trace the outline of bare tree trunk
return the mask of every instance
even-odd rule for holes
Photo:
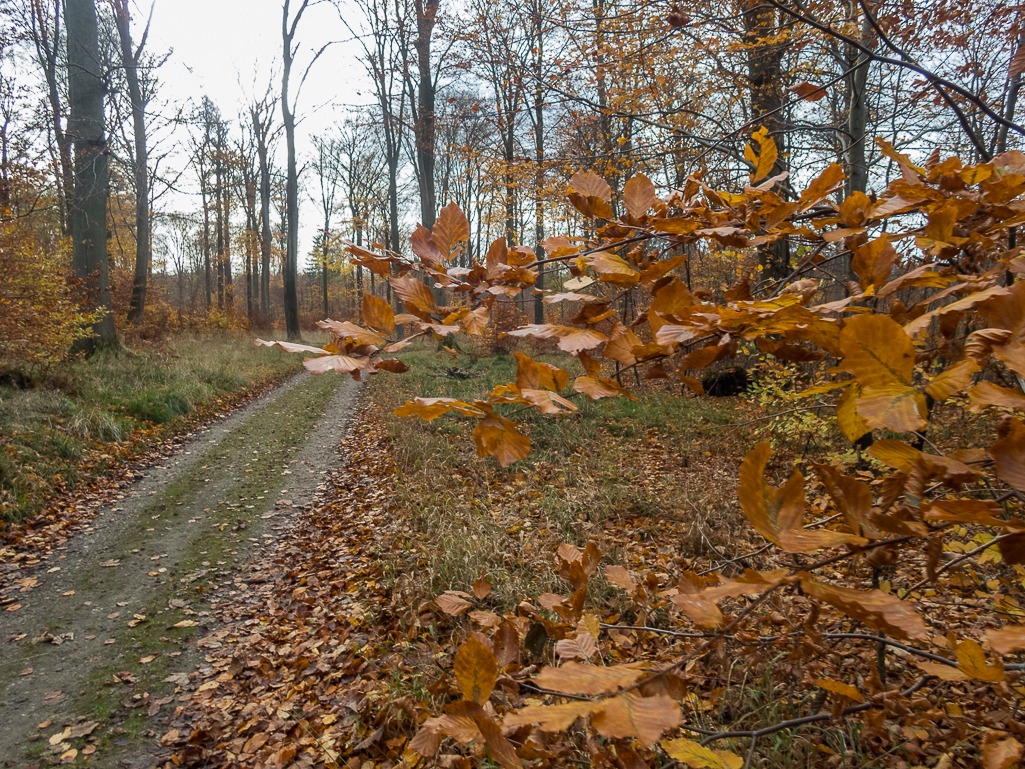
[[[260,273],[261,287],[260,291],[261,311],[265,323],[270,323],[270,266],[272,246],[272,236],[270,219],[271,185],[268,147],[270,115],[262,118],[259,110],[255,108],[251,110],[257,143],[260,171],[260,235],[261,269]]]
[[[747,0],[744,18],[750,88],[751,118],[766,127],[777,148],[777,161],[771,173],[775,175],[787,170],[784,136],[785,121],[782,112],[783,103],[782,60],[784,52],[783,46],[770,40],[778,34],[776,13],[772,6],[762,4],[760,0]],[[785,237],[777,241],[758,247],[759,261],[763,268],[763,278],[782,279],[790,272],[789,243]]]
[[[545,251],[543,245],[545,234],[543,193],[544,183],[544,103],[543,76],[544,35],[542,23],[540,0],[532,0],[531,12],[534,40],[533,48],[534,78],[535,83],[533,108],[534,114],[535,164],[535,256],[538,261],[545,259]],[[544,324],[544,304],[540,295],[534,295],[534,324]],[[544,264],[538,267],[536,288],[544,291]]]
[[[92,354],[100,345],[116,345],[117,339],[111,305],[107,243],[107,206],[108,152],[104,129],[104,80],[99,54],[97,14],[93,0],[66,0],[66,16],[68,35],[68,71],[70,111],[68,133],[74,144],[75,185],[70,214],[73,270],[81,281],[86,306],[106,313],[93,326],[93,336],[77,343],[76,348]]]
[[[136,252],[132,294],[127,319],[129,323],[140,323],[144,317],[147,286],[150,269],[151,236],[149,210],[149,189],[147,140],[145,124],[145,107],[138,75],[139,64],[145,45],[149,28],[148,23],[139,47],[135,50],[130,31],[130,16],[126,0],[112,0],[113,8],[120,41],[121,55],[131,104],[134,138],[133,174],[136,200]]]
[[[435,97],[436,93],[431,64],[431,42],[440,0],[416,0],[417,37],[413,45],[417,53],[419,82],[417,92],[418,112],[414,127],[421,199],[421,224],[431,230],[436,220],[435,169]]]
[[[298,308],[297,280],[298,240],[298,176],[295,143],[295,119],[289,99],[289,81],[295,53],[293,43],[297,26],[310,0],[303,0],[293,22],[289,26],[289,12],[290,0],[284,0],[282,23],[283,59],[282,92],[281,104],[286,140],[287,161],[286,182],[286,205],[287,227],[286,253],[283,271],[284,311],[286,326],[286,335],[289,340],[301,339]]]

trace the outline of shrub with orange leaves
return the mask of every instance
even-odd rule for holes
[[[72,291],[67,244],[62,242],[43,242],[32,229],[7,223],[0,226],[0,369],[16,370],[27,369],[36,374],[45,373],[51,365],[67,354],[73,342],[89,334],[89,326],[99,318],[98,314],[84,311],[76,302]]]

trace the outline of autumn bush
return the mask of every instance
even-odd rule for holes
[[[70,274],[68,244],[26,227],[5,223],[0,225],[0,374],[10,377],[21,374],[30,378],[46,377],[56,362],[66,357],[73,342],[86,336],[95,316],[82,310],[76,300]]]
[[[973,166],[935,153],[921,166],[880,140],[879,149],[901,173],[880,192],[833,198],[845,181],[839,164],[831,164],[788,200],[773,192],[776,146],[760,128],[745,151],[752,175],[742,190],[713,190],[698,173],[663,200],[641,173],[628,180],[619,199],[595,173],[579,172],[570,181],[569,200],[597,224],[590,243],[546,242],[547,264],[566,263],[577,280],[545,300],[583,302],[588,308],[566,324],[526,324],[507,335],[551,339],[580,362],[582,376],[519,353],[515,377],[474,398],[416,396],[394,413],[430,421],[450,412],[471,419],[475,451],[507,468],[525,460],[535,446],[529,413],[577,421],[581,399],[634,398],[608,364],[656,379],[676,373],[691,389],[702,389],[691,373],[734,356],[749,344],[783,363],[819,363],[801,399],[829,395],[839,431],[863,449],[867,468],[855,472],[843,462],[800,462],[766,442],[749,449],[733,481],[751,535],[710,558],[683,556],[667,541],[663,559],[609,564],[596,543],[559,546],[550,562],[565,582],[561,590],[526,597],[510,610],[490,607],[491,584],[438,596],[440,612],[469,619],[439,712],[425,721],[408,749],[451,765],[489,761],[508,767],[583,761],[605,766],[640,766],[672,760],[698,767],[774,766],[781,741],[810,728],[829,728],[830,739],[796,758],[836,766],[869,760],[1008,767],[1022,756],[1025,728],[1007,702],[1022,696],[1016,650],[1025,649],[1021,576],[1025,576],[1025,530],[1020,518],[1025,489],[1025,400],[1018,377],[1024,375],[1025,264],[1015,243],[1025,185],[1025,156],[1015,151]],[[420,334],[480,333],[498,294],[512,296],[535,283],[538,266],[500,240],[465,274],[446,266],[467,236],[466,218],[448,205],[431,231],[419,227],[411,240],[418,268],[458,289],[471,306],[443,313],[404,257],[352,247],[350,252],[368,270],[399,269],[391,283],[417,332],[405,340],[391,338],[397,318],[379,308],[364,308],[364,327],[326,322],[336,339],[328,348],[280,346],[313,353],[309,369],[352,374],[406,370],[395,355]],[[785,238],[802,244],[790,274],[740,278],[720,296],[696,296],[676,274],[688,257],[672,246],[707,242],[758,249]],[[820,299],[821,283],[807,273],[850,254],[848,295]],[[631,605],[626,613],[594,601],[596,580],[616,586]],[[761,680],[761,706],[745,707],[736,687]],[[651,297],[642,316],[623,314],[637,292]],[[646,323],[651,342],[633,332]],[[967,419],[968,431],[946,429]]]

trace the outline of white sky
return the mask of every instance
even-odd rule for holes
[[[133,19],[133,37],[138,44],[151,4],[155,6],[147,50],[153,53],[174,49],[171,57],[160,70],[161,100],[178,102],[210,96],[238,136],[237,115],[247,110],[254,93],[262,96],[274,71],[273,92],[280,95],[282,0],[137,0],[137,15]],[[368,103],[368,81],[359,59],[360,45],[354,42],[332,3],[324,2],[308,7],[298,27],[299,52],[291,75],[291,98],[314,52],[329,41],[337,41],[317,60],[300,94],[298,108],[297,144],[300,167],[310,148],[310,136],[322,133],[343,120],[349,106]],[[306,194],[300,194],[300,263],[312,247],[320,216]],[[167,200],[168,207],[198,210],[198,200]],[[282,135],[278,150],[278,167],[284,170],[284,141]],[[280,106],[275,113],[275,124],[281,126]],[[291,0],[292,14],[302,1]],[[316,183],[309,179],[311,192]]]

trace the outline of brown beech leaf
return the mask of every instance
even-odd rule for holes
[[[367,292],[363,295],[362,308],[363,321],[366,325],[380,332],[387,334],[393,334],[396,328],[394,311],[388,302]]]
[[[499,626],[493,638],[494,653],[499,667],[503,668],[519,660],[519,634],[514,624],[510,620],[505,620]]]
[[[878,288],[885,284],[898,258],[897,252],[890,243],[887,235],[885,234],[856,249],[851,263],[851,267],[859,277],[862,289],[866,290],[874,286]]]
[[[478,417],[483,416],[484,412],[472,405],[452,398],[426,398],[418,397],[414,401],[410,401],[392,412],[399,417],[417,416],[426,421],[430,421],[451,411],[455,411],[466,416]]]
[[[330,320],[318,321],[317,324],[320,328],[331,331],[338,337],[346,339],[354,339],[361,344],[382,345],[387,341],[385,337],[375,331],[364,329],[350,322],[346,321],[340,322],[328,319]]]
[[[632,267],[622,258],[609,252],[599,252],[579,257],[580,261],[595,270],[601,282],[623,288],[628,288],[635,285],[639,282],[641,273]]]
[[[256,346],[278,347],[287,352],[308,352],[321,355],[329,354],[331,351],[323,348],[319,348],[301,344],[279,341],[268,341],[258,338],[253,341]]]
[[[491,759],[505,769],[519,769],[522,765],[513,746],[503,734],[498,724],[492,719],[480,713],[473,716],[474,720],[484,739]]]
[[[671,598],[672,603],[682,610],[693,623],[703,630],[713,630],[723,624],[723,615],[716,603],[692,585],[687,579],[680,581],[679,593]]]
[[[1009,769],[1022,758],[1023,745],[1017,740],[1003,732],[988,729],[983,736],[982,751],[982,763],[983,769]]]
[[[635,588],[635,583],[630,572],[623,567],[618,565],[612,565],[604,567],[604,575],[609,582],[629,592],[633,592]]]
[[[826,94],[826,88],[821,86],[816,86],[806,81],[802,81],[788,88],[788,90],[795,94],[800,99],[812,102],[822,99]]]
[[[804,476],[797,470],[782,489],[778,489],[767,482],[765,469],[772,452],[768,443],[762,443],[746,456],[740,470],[739,498],[742,509],[755,528],[768,540],[788,552],[809,552],[846,543],[862,544],[866,541],[854,535],[826,530],[807,530],[803,529],[805,513]]]
[[[473,436],[479,457],[494,456],[502,466],[506,467],[528,455],[530,451],[531,441],[516,429],[516,423],[509,419],[494,413],[489,413],[479,421],[473,431]]]
[[[459,596],[448,592],[437,597],[435,601],[444,612],[452,616],[458,616],[464,613],[472,607],[472,603]]]
[[[488,700],[497,680],[497,662],[492,652],[476,636],[471,636],[459,649],[454,660],[454,673],[464,699],[481,704]]]
[[[657,198],[654,186],[649,178],[641,172],[628,179],[624,187],[623,196],[623,202],[630,216],[636,219],[642,218],[654,204]]]
[[[484,600],[492,593],[492,585],[483,575],[474,581],[473,588],[473,592],[478,600]]]
[[[1025,649],[1025,626],[1019,625],[1007,625],[1003,628],[985,631],[985,638],[991,648],[998,654],[1005,655],[1017,650]]]
[[[801,583],[802,588],[807,595],[825,602],[854,619],[901,640],[923,639],[928,637],[928,629],[921,617],[909,603],[879,590],[862,591],[825,584],[804,578]]]
[[[580,376],[574,382],[574,390],[588,396],[589,400],[593,401],[603,398],[623,395],[636,402],[637,398],[613,379]]]
[[[319,358],[308,358],[304,360],[304,367],[314,374],[321,374],[331,371],[346,374],[350,374],[355,381],[360,381],[360,371],[366,367],[366,359],[359,359],[344,355],[329,355]]]
[[[665,695],[650,697],[642,697],[632,691],[605,701],[603,709],[592,716],[592,725],[602,736],[612,739],[636,738],[644,747],[650,746],[660,739],[663,733],[679,726],[682,721],[682,715],[679,705],[671,698]]]
[[[431,320],[438,311],[433,294],[429,288],[422,282],[413,278],[405,277],[391,279],[391,286],[408,312],[424,320]]]
[[[611,189],[605,181],[592,172],[588,171],[579,171],[570,180],[569,200],[584,216],[608,219],[613,218],[613,212],[609,203],[611,196]]]
[[[872,511],[873,495],[871,487],[866,483],[842,474],[833,465],[817,464],[813,467],[821,479],[824,487],[838,509],[844,516],[846,522],[853,532],[874,539],[882,538],[882,534],[870,521]]]
[[[445,256],[437,246],[431,232],[421,224],[418,224],[409,239],[412,251],[426,265],[434,269],[442,269],[446,260]]]
[[[841,166],[837,163],[832,163],[806,187],[799,200],[799,211],[803,212],[822,201],[829,195],[836,191],[843,184],[844,174]]]
[[[966,359],[949,367],[937,375],[931,378],[926,388],[926,393],[937,401],[944,401],[952,395],[964,389],[971,381],[972,375],[982,367],[974,360]]]
[[[634,365],[638,361],[631,350],[643,344],[638,336],[621,322],[617,320],[609,334],[609,340],[602,352],[603,356],[627,366]]]
[[[607,667],[586,665],[576,662],[569,662],[559,668],[545,667],[536,678],[536,682],[543,688],[562,693],[578,695],[595,695],[611,693],[636,682],[645,675],[642,662]]]
[[[1025,424],[1018,420],[1010,420],[1003,426],[1006,431],[1004,435],[990,447],[990,453],[995,461],[995,469],[998,476],[1003,480],[1019,491],[1025,491]]]
[[[469,238],[469,224],[467,218],[459,206],[454,203],[450,203],[440,209],[432,233],[434,243],[446,261],[450,261],[456,254],[461,243]]]
[[[559,732],[566,730],[579,718],[590,714],[604,706],[604,702],[572,701],[567,703],[552,705],[530,705],[506,714],[503,723],[506,729],[529,724],[537,724],[542,731]]]
[[[538,389],[542,388],[560,392],[567,387],[569,380],[569,374],[562,369],[551,364],[537,361],[529,356],[515,351],[513,354],[517,362],[517,376],[516,385],[522,389]]]
[[[541,324],[532,324],[508,332],[509,336],[523,337],[532,336],[543,339],[552,338],[558,338],[558,347],[572,355],[595,347],[608,340],[605,335],[592,329],[580,329],[568,326]]]
[[[1018,391],[1002,387],[991,382],[983,381],[976,385],[968,391],[969,401],[969,409],[974,412],[992,406],[1008,408],[1019,410],[1025,410],[1025,395]]]

